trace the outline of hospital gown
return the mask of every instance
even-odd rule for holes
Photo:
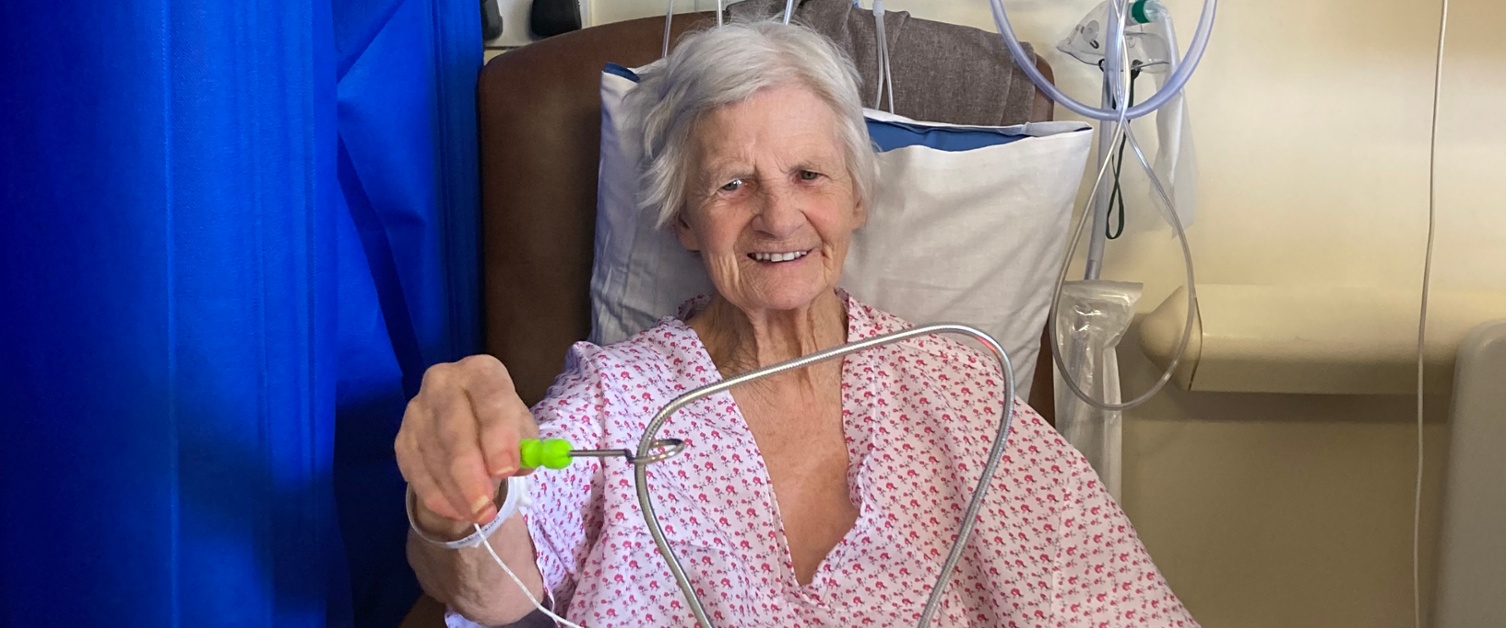
[[[797,583],[769,476],[752,434],[730,393],[703,398],[672,416],[659,435],[686,439],[684,454],[647,469],[654,504],[667,537],[697,587],[712,623],[718,626],[913,626],[923,608],[976,485],[1001,413],[1002,380],[996,359],[944,337],[925,337],[849,355],[841,368],[842,416],[849,458],[849,494],[860,513],[854,526],[820,564],[810,585]],[[933,626],[1197,626],[1154,565],[1123,512],[1105,491],[1091,467],[1035,411],[1017,402],[1007,451]],[[620,459],[580,459],[567,469],[534,473],[536,503],[526,516],[544,581],[567,619],[590,627],[689,626],[695,621],[642,520],[630,464]],[[635,448],[647,422],[670,400],[721,377],[695,332],[678,318],[665,318],[656,326],[618,344],[602,347],[580,342],[570,350],[565,371],[534,411],[542,437],[566,438],[578,447]],[[842,295],[847,301],[849,342],[905,328],[906,322]],[[473,626],[452,612],[450,626]]]

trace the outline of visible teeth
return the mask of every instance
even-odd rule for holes
[[[809,251],[797,251],[799,252],[769,253],[758,252],[751,255],[756,261],[774,262],[783,262],[790,261],[806,256]]]

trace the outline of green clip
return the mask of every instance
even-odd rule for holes
[[[572,460],[570,453],[572,446],[568,441],[561,439],[523,439],[520,443],[520,457],[521,467],[535,469],[542,467],[552,469],[562,469],[570,465]]]

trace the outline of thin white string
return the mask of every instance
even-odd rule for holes
[[[875,81],[879,83],[879,95],[876,99],[874,109],[880,109],[886,86],[890,113],[895,113],[894,98],[894,92],[892,80],[891,61],[887,44],[884,22],[885,13],[883,0],[873,0],[873,12],[878,43],[879,71]]]
[[[873,106],[875,110],[881,109],[885,90],[885,83],[883,79],[886,66],[884,39],[883,35],[884,31],[880,9],[882,5],[881,0],[874,0],[874,5],[873,13],[875,17],[875,28],[878,35],[878,45],[876,52],[877,69],[875,74],[877,87]]]
[[[1432,102],[1431,135],[1429,149],[1429,188],[1427,234],[1421,292],[1416,354],[1417,363],[1416,468],[1414,499],[1414,516],[1412,534],[1412,577],[1414,604],[1414,628],[1423,628],[1420,571],[1420,546],[1424,461],[1424,390],[1425,344],[1434,244],[1436,199],[1437,145],[1443,67],[1449,6],[1449,0],[1442,0],[1436,60],[1434,92]]]
[[[674,0],[668,0],[667,5],[662,47],[661,57],[667,57],[670,49],[671,29],[674,11]]]
[[[524,584],[505,563],[495,551],[485,535],[481,535],[481,543],[496,563],[512,580],[530,601],[534,607],[556,621],[570,628],[583,628],[569,621],[546,608],[535,598]],[[481,533],[480,525],[473,524],[477,533]]]

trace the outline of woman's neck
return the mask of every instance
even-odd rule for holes
[[[743,372],[785,361],[845,343],[847,332],[846,304],[835,291],[825,291],[805,307],[786,311],[743,311],[719,295],[700,313],[687,322],[697,332],[713,361],[724,376]]]

